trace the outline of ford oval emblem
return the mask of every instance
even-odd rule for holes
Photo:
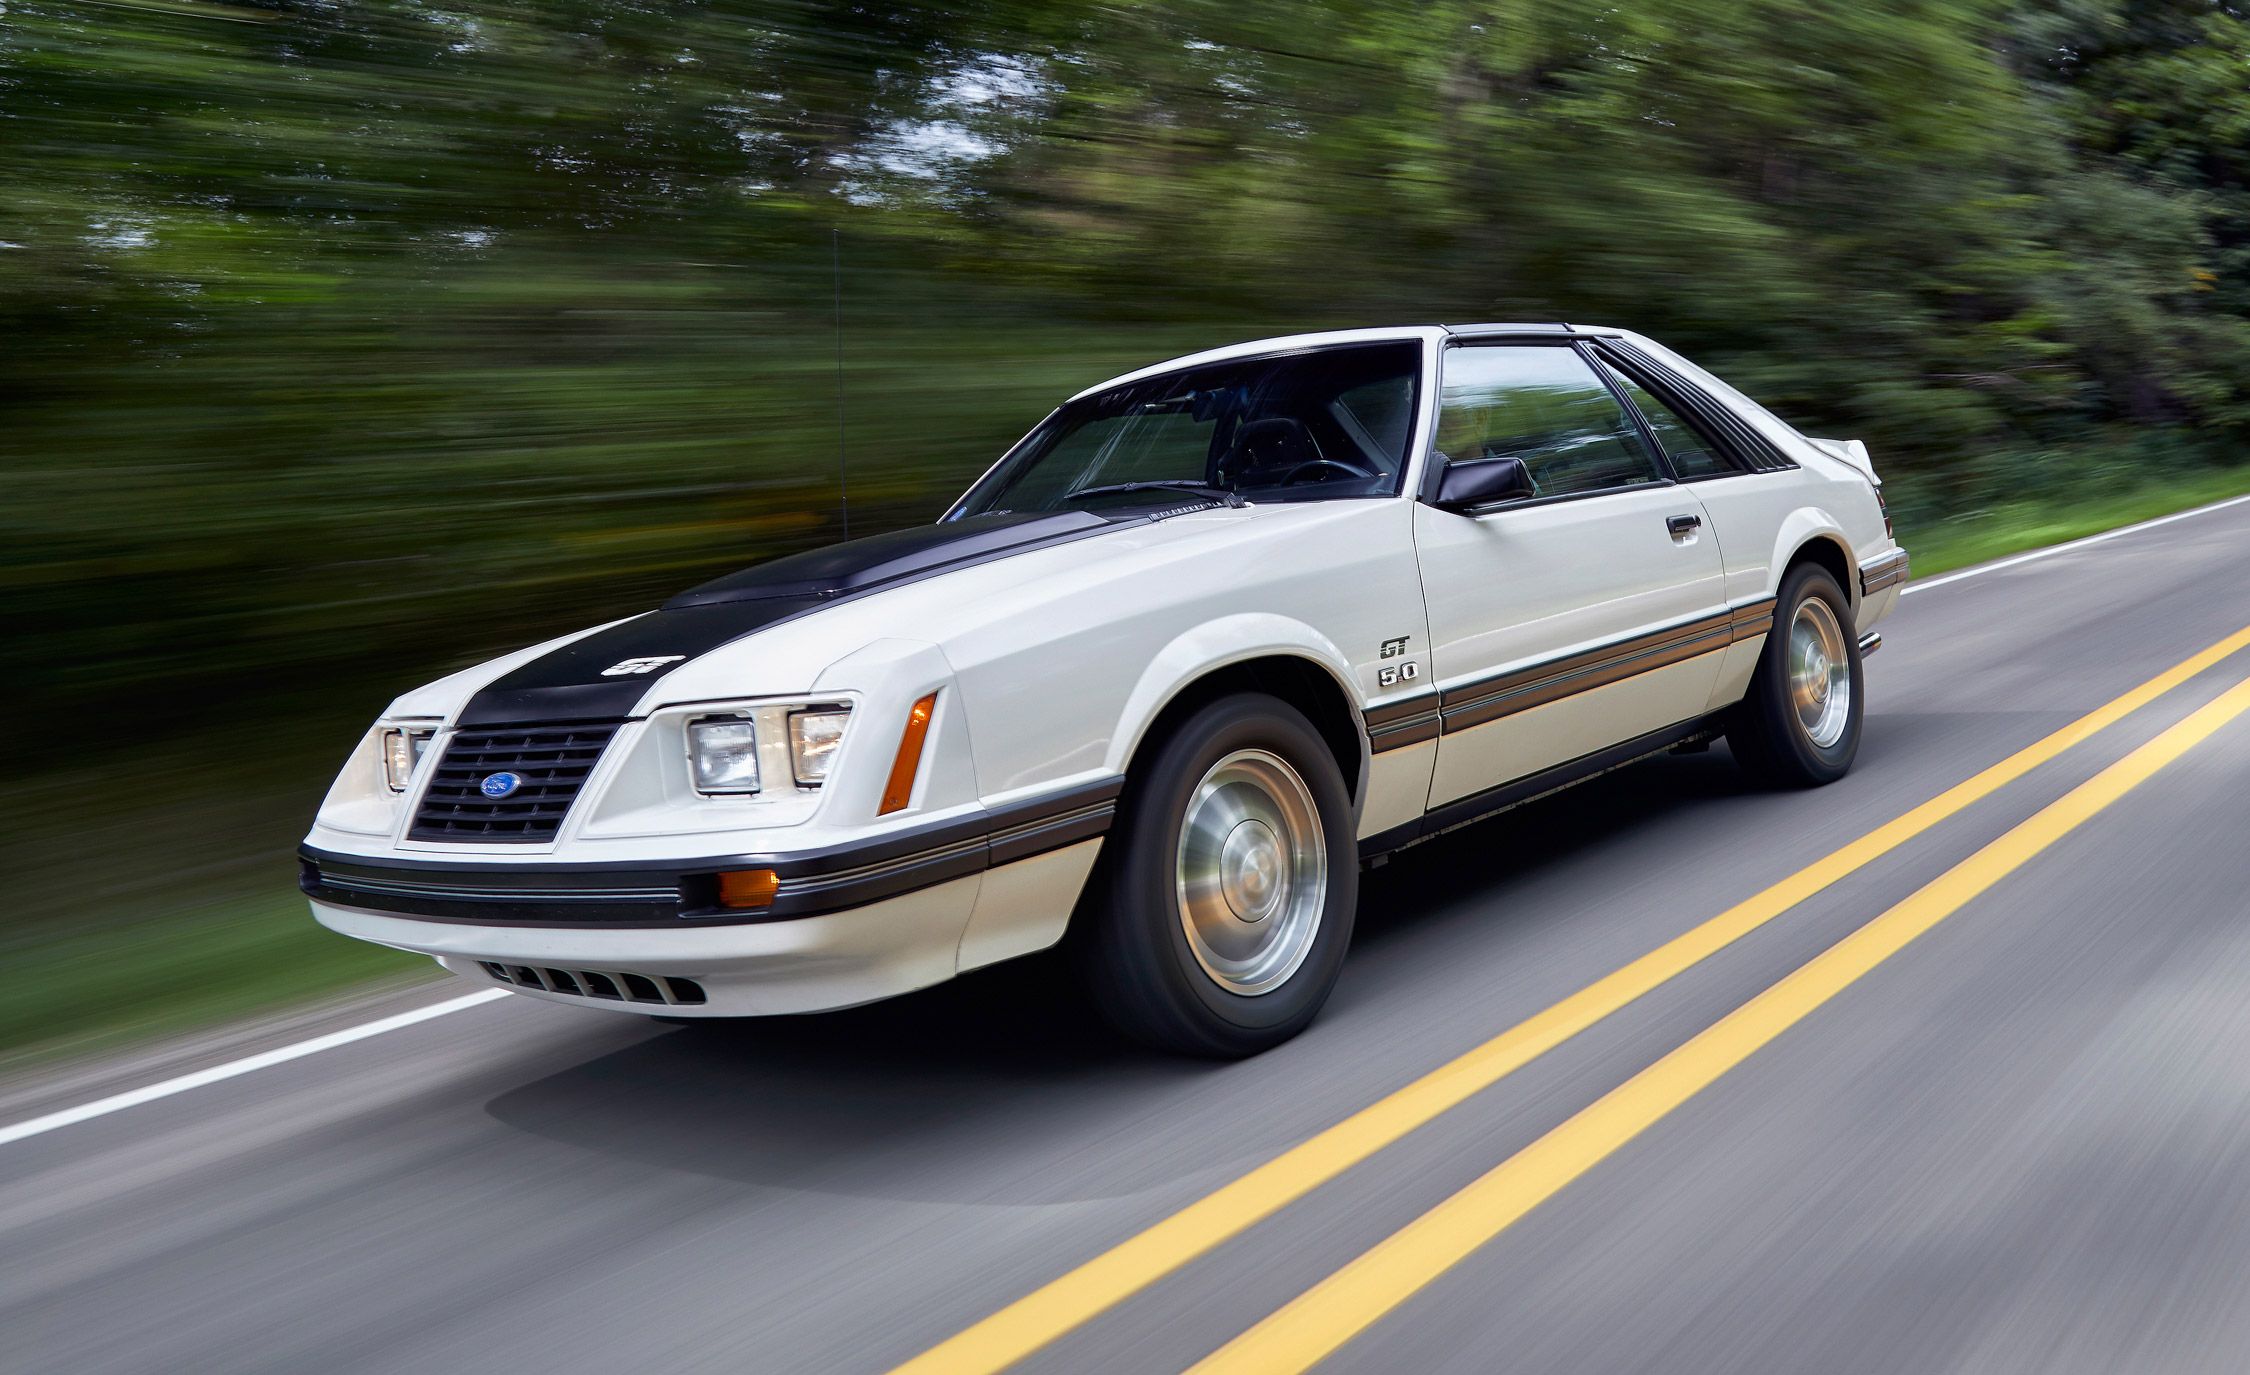
[[[483,778],[478,786],[485,797],[496,800],[508,797],[519,789],[523,781],[519,775],[511,772],[497,772]]]

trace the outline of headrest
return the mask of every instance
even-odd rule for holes
[[[1320,459],[1322,455],[1308,428],[1302,421],[1292,417],[1272,417],[1244,423],[1237,431],[1232,447],[1235,460],[1227,466],[1236,470],[1294,466]]]

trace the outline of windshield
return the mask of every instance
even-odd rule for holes
[[[1081,398],[1062,407],[963,499],[955,518],[1001,512],[1034,512],[1177,503],[1186,495],[1261,502],[1392,496],[1399,490],[1416,408],[1420,345],[1402,342],[1334,347],[1286,356],[1230,361],[1162,374]]]

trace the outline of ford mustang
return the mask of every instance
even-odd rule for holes
[[[1723,739],[1741,765],[1773,786],[1819,786],[1846,773],[1863,729],[1863,662],[1907,575],[1863,444],[1807,438],[1708,372],[1649,339],[1618,329],[1545,324],[1368,329],[1260,340],[1167,362],[1103,383],[1063,403],[931,524],[774,559],[681,593],[654,610],[504,656],[399,696],[346,760],[300,853],[302,885],[318,921],[346,935],[432,956],[452,972],[544,1000],[669,1017],[775,1015],[859,1005],[1057,945],[1092,1008],[1143,1042],[1184,1053],[1239,1057],[1279,1043],[1311,1022],[1340,974],[1363,867],[1431,836],[1639,758]]]

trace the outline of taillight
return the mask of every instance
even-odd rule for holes
[[[1878,502],[1879,509],[1882,514],[1886,538],[1895,538],[1891,520],[1881,488],[1879,486],[1874,489]]]

